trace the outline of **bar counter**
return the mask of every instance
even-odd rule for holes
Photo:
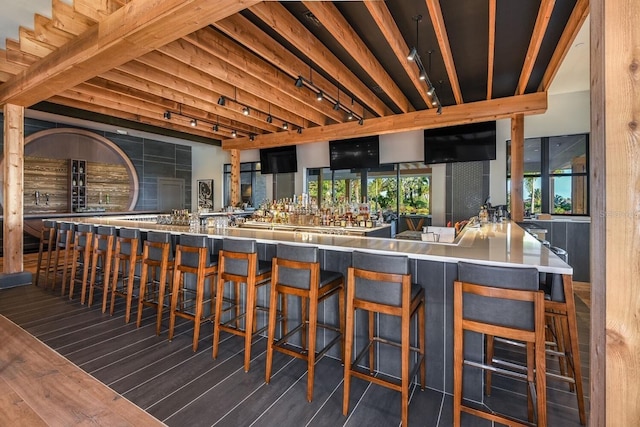
[[[208,234],[213,240],[213,251],[219,250],[223,238],[254,239],[258,242],[258,254],[260,259],[269,261],[275,256],[277,243],[317,246],[321,250],[320,262],[323,269],[342,272],[346,279],[352,251],[358,250],[387,254],[404,254],[410,258],[412,280],[424,288],[426,297],[426,334],[427,387],[448,393],[453,393],[453,283],[457,278],[457,261],[465,261],[497,266],[534,267],[540,272],[560,274],[571,277],[573,269],[515,223],[511,222],[484,225],[478,228],[465,227],[452,243],[439,243],[383,238],[322,234],[294,231],[264,230],[239,228],[202,228],[190,231],[189,227],[156,224],[153,216],[118,217],[74,218],[68,220],[73,222],[161,231],[177,234],[189,233]],[[383,346],[376,361],[378,371],[400,378],[399,350]],[[465,374],[465,396],[479,402],[484,398],[482,391],[483,375],[479,369]],[[484,351],[483,337],[478,335],[467,340],[465,352],[471,355],[468,359],[482,360]],[[379,324],[383,334],[391,338],[400,334],[400,319],[386,317]],[[356,343],[368,335],[367,319],[365,313],[356,314]],[[337,306],[325,304],[320,315],[330,324],[338,318]],[[266,305],[268,300],[266,289],[260,289],[258,296],[259,304]],[[339,350],[334,348],[327,354],[332,357],[339,358]],[[291,306],[291,312],[297,312],[298,308]]]

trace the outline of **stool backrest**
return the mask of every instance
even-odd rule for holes
[[[524,301],[510,301],[502,299],[485,297],[478,295],[463,295],[463,317],[485,323],[489,323],[497,325],[522,329],[533,330],[535,325],[534,318],[534,307],[532,303]],[[458,280],[462,282],[499,288],[533,291],[539,291],[539,279],[538,270],[534,268],[526,268],[491,266],[462,262],[458,262]]]
[[[117,236],[117,229],[112,226],[98,226],[96,232],[96,237],[100,236],[105,237],[113,236],[112,249],[115,242],[115,236]],[[108,249],[107,244],[108,246],[108,239],[100,238],[98,240],[98,245],[97,249],[102,251],[106,251]]]
[[[76,244],[78,248],[85,248],[91,244],[91,240],[87,241],[90,232],[92,236],[96,231],[96,227],[92,225],[88,224],[78,224],[76,228],[76,233],[78,240]]]
[[[358,277],[357,270],[403,276],[410,275],[410,269],[409,258],[404,255],[386,255],[354,251],[352,255],[352,268],[356,270],[354,281],[356,298],[382,304],[397,306],[401,306],[402,302],[402,283],[401,279],[397,281],[371,280],[360,277]]]
[[[140,255],[142,252],[141,231],[139,229],[121,228],[119,231],[119,237],[121,242],[120,245],[120,253],[127,255],[132,255],[132,248],[131,250],[132,243],[127,239],[137,239],[138,242],[135,251],[136,251],[136,255]]]
[[[203,248],[209,248],[209,237],[205,235],[200,235],[182,234],[180,236],[178,248],[182,247]],[[189,267],[199,267],[199,257],[197,253],[191,252],[181,252],[180,257],[180,264]],[[205,259],[205,267],[211,267],[211,258],[208,253]]]
[[[225,252],[233,252],[247,254],[257,254],[257,242],[254,240],[248,240],[232,239],[224,238],[223,240],[222,247],[223,254]],[[248,259],[225,258],[224,267],[224,272],[229,274],[241,276],[248,276]],[[258,264],[256,261],[256,267]]]
[[[169,243],[169,253],[168,260],[173,260],[173,247],[172,243],[171,234],[167,233],[152,231],[147,232],[146,242],[155,243]],[[148,258],[157,261],[161,261],[162,255],[162,250],[157,247],[149,246],[148,251]]]
[[[276,264],[283,260],[286,261],[293,261],[305,263],[319,263],[319,250],[317,247],[305,246],[298,246],[282,244],[278,244],[276,250]],[[277,279],[279,284],[304,289],[309,289],[311,282],[311,271],[309,267],[301,268],[288,267],[277,265]]]
[[[57,227],[58,231],[58,244],[62,247],[66,246],[67,239],[72,239],[70,235],[74,230],[74,224],[69,222],[59,222]]]

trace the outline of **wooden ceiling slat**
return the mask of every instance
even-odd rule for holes
[[[162,127],[181,132],[197,135],[208,138],[213,138],[212,132],[204,130],[204,124],[201,129],[192,127],[188,125],[181,126],[176,122],[167,124],[165,119],[160,119],[154,120],[145,115],[138,114],[134,112],[110,108],[93,103],[89,103],[77,100],[75,97],[70,98],[60,95],[50,98],[50,102],[57,104],[97,113],[109,116],[150,125],[158,127]]]
[[[55,28],[73,35],[79,35],[86,31],[95,24],[95,22],[75,12],[72,5],[67,4],[61,0],[52,0],[52,15]]]
[[[73,7],[75,11],[92,20],[98,22],[110,15],[121,7],[121,5],[111,0],[74,0]]]
[[[416,111],[397,85],[382,66],[356,32],[338,10],[336,6],[330,2],[303,1],[304,6],[319,20],[327,31],[339,42],[351,57],[355,59],[364,70],[378,85],[383,90],[402,112]]]
[[[245,71],[229,64],[207,53],[203,52],[190,43],[183,39],[168,44],[157,50],[163,53],[202,71],[206,71],[210,75],[225,81],[236,87],[266,99],[272,99],[274,103],[284,108],[293,107],[294,102],[298,107],[297,113],[316,124],[325,124],[328,120],[326,115],[307,106],[316,100],[309,92],[299,96],[307,102],[303,102],[290,96],[284,98],[280,91],[269,85],[265,85],[262,80],[248,75]],[[224,95],[232,99],[237,98],[236,93],[228,93]]]
[[[545,112],[547,108],[547,94],[543,92],[536,93],[451,106],[443,107],[443,112],[439,115],[435,109],[411,112],[399,115],[367,119],[362,126],[355,123],[344,123],[307,129],[301,134],[294,132],[282,132],[276,135],[272,134],[261,135],[251,142],[248,138],[223,141],[222,148],[226,150],[235,149],[249,149],[301,144],[365,136],[411,131],[508,118],[515,113],[524,114],[539,114]]]
[[[329,75],[333,76],[340,85],[345,88],[376,114],[381,116],[394,114],[392,110],[383,103],[372,91],[338,60],[336,56],[330,51],[293,16],[278,2],[262,2],[250,8],[250,11],[298,49],[320,67]]]
[[[433,108],[431,100],[427,94],[425,88],[425,83],[420,78],[420,70],[406,59],[409,52],[409,48],[404,39],[389,10],[384,2],[364,2],[364,4],[390,46],[396,57],[410,78],[415,88],[418,92],[428,108]]]
[[[425,0],[440,49],[444,62],[450,84],[457,104],[461,104],[464,103],[455,66],[444,20],[439,0]]]
[[[47,43],[41,41],[37,39],[35,32],[24,27],[19,27],[19,39],[20,49],[22,52],[41,58],[56,50],[56,48]]]
[[[0,49],[0,71],[11,75],[15,75],[24,70],[26,66],[12,62],[8,60],[7,55],[8,55],[6,50]]]
[[[7,61],[26,67],[30,66],[38,60],[39,58],[31,54],[26,53],[21,51],[19,41],[11,39],[6,39],[6,55]]]
[[[245,47],[253,52],[264,60],[286,73],[294,79],[300,75],[307,75],[309,68],[308,64],[304,62],[277,42],[240,14],[236,14],[215,23],[213,26]],[[324,92],[336,100],[339,98],[338,88],[332,83],[321,75],[316,73],[314,76],[314,83],[323,89]],[[294,88],[294,80],[292,80],[290,84],[285,87],[285,92]],[[362,111],[362,106],[356,102],[353,107],[357,111]],[[343,91],[343,102],[346,96]]]
[[[319,112],[326,117],[319,124],[331,123],[330,119],[337,122],[344,121],[344,116],[342,112],[333,110],[332,105],[326,102],[317,102],[315,95],[305,90],[302,97],[295,97],[299,90],[295,87],[293,79],[268,63],[221,34],[212,28],[205,28],[183,38],[195,46],[216,57],[219,61],[223,61],[234,69],[238,71],[239,75],[244,75],[245,79],[240,79],[236,87],[247,89],[247,85],[251,80],[245,77],[250,75],[262,86],[267,86],[281,92],[286,98],[290,97],[304,103],[311,109]],[[260,93],[251,91],[258,96]]]
[[[555,5],[555,0],[542,0],[538,13],[528,49],[518,83],[516,95],[524,94],[535,64],[545,34]]]
[[[38,40],[49,44],[49,45],[58,47],[73,39],[73,35],[69,33],[56,28],[55,21],[44,16],[36,14],[34,20],[35,27],[34,29],[35,35]]]
[[[589,14],[589,0],[577,0],[577,1],[567,23],[556,48],[544,74],[541,83],[538,88],[539,91],[547,91],[560,66],[582,26]]]
[[[165,0],[161,2],[153,0],[136,0],[113,13],[77,38],[41,60],[27,71],[20,74],[0,87],[0,105],[9,102],[17,105],[28,106],[48,98],[64,89],[72,87],[88,79],[196,30],[254,4],[260,0],[246,0],[242,3],[235,0],[218,0],[215,5],[207,0],[195,0],[188,2],[177,0]]]
[[[489,34],[488,41],[488,72],[487,91],[487,95],[486,99],[488,100],[492,98],[492,92],[494,73],[495,42],[496,22],[496,16],[497,0],[489,0],[489,23],[488,30]]]

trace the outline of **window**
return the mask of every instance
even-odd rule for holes
[[[321,205],[327,202],[335,203],[358,202],[366,198],[371,204],[372,211],[381,211],[386,214],[411,213],[430,214],[431,188],[431,167],[420,162],[411,163],[385,164],[378,168],[350,170],[340,170],[332,171],[328,168],[313,168],[307,170],[307,191],[311,197],[319,199]],[[322,188],[319,195],[318,188]]]
[[[250,206],[257,206],[266,199],[266,182],[265,178],[260,172],[260,162],[240,163],[240,195],[241,203],[246,203]],[[230,187],[231,189],[231,164],[224,164],[224,206],[230,206],[231,202]]]
[[[524,176],[523,195],[525,216],[537,213],[548,213],[558,215],[588,215],[588,134],[535,138],[527,138],[524,142]],[[507,141],[507,193],[510,202],[511,170],[510,141]]]

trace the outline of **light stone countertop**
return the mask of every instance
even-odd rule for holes
[[[368,237],[322,234],[303,232],[240,228],[201,228],[197,231],[190,231],[188,226],[176,226],[156,224],[152,222],[127,220],[123,218],[105,217],[81,217],[64,219],[69,222],[136,228],[146,231],[161,231],[176,234],[206,234],[216,238],[228,237],[242,239],[254,239],[261,243],[281,243],[317,246],[322,249],[341,251],[351,251],[358,250],[389,254],[404,254],[416,259],[453,263],[460,261],[473,262],[487,265],[508,266],[535,267],[541,272],[564,274],[573,274],[573,268],[567,264],[519,226],[512,221],[496,224],[489,224],[476,228],[465,228],[453,244],[416,241],[397,239]]]

